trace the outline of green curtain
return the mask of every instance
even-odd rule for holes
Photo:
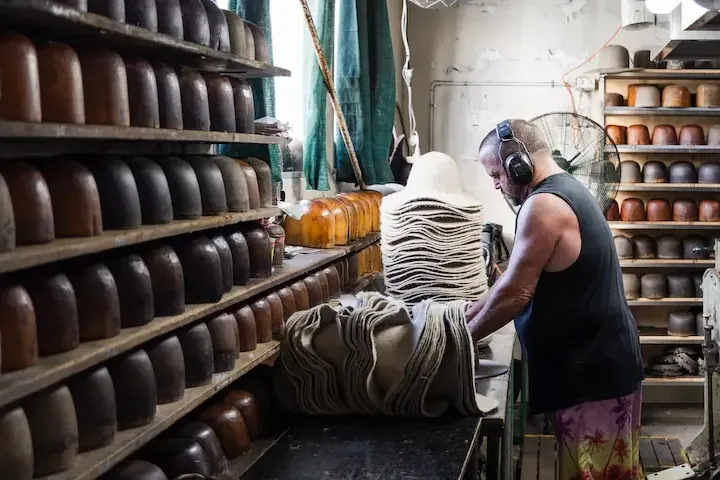
[[[308,73],[307,84],[309,93],[306,106],[308,114],[306,136],[304,143],[303,168],[306,181],[306,189],[325,191],[330,190],[330,185],[328,179],[328,160],[326,144],[327,132],[327,116],[328,102],[327,91],[309,35],[305,38],[311,43],[306,43],[309,49],[305,49],[308,63]],[[309,0],[308,2],[328,66],[332,73],[334,52],[335,0]]]
[[[280,148],[276,145],[236,144],[220,145],[219,151],[223,155],[240,158],[255,157],[269,162],[272,172],[273,182],[282,182],[282,177],[280,155]],[[245,20],[258,25],[264,32],[269,45],[271,63],[273,57],[271,24],[269,0],[231,0],[229,10],[236,13]],[[248,80],[253,90],[255,117],[260,118],[267,116],[275,117],[275,86],[273,78],[257,78]]]
[[[395,79],[395,66],[387,6],[385,0],[338,0],[339,9],[337,67],[335,74],[336,89],[366,184],[370,185],[392,182],[393,178],[388,159],[388,154],[392,140],[392,129],[394,122],[394,108],[396,96]],[[338,129],[335,137],[337,181],[356,182],[347,150]]]

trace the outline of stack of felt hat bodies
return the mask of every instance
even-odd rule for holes
[[[479,201],[462,192],[459,169],[452,157],[436,152],[429,152],[415,161],[405,190],[384,197],[381,207],[381,245],[387,294],[404,301],[410,307],[425,299],[441,301],[463,300],[475,300],[488,289],[487,276],[482,250],[483,207]]]
[[[464,319],[469,302],[459,301],[444,304],[431,301],[420,302],[410,312],[401,301],[375,293],[360,293],[354,305],[335,308],[322,304],[310,310],[296,313],[287,321],[275,378],[275,387],[282,406],[291,411],[308,414],[344,414],[351,413],[430,417],[439,416],[452,406],[463,415],[478,415],[490,412],[497,407],[497,402],[476,393],[475,386],[474,348]]]

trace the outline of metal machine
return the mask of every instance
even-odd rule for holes
[[[715,255],[715,264],[714,268],[707,269],[703,277],[703,314],[705,327],[705,337],[703,347],[703,351],[705,362],[705,424],[686,450],[689,458],[689,463],[648,475],[648,480],[675,480],[691,478],[714,479],[720,479],[720,291],[720,239],[715,239],[714,249]]]

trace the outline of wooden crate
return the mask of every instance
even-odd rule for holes
[[[519,480],[556,480],[559,476],[559,469],[556,451],[557,447],[555,437],[550,435],[525,435],[523,444]],[[687,463],[687,458],[680,442],[677,438],[653,437],[642,436],[640,440],[640,460],[646,474],[652,473],[681,464]]]

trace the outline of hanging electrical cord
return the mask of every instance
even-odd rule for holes
[[[408,0],[403,0],[403,7],[401,21],[401,32],[405,53],[405,61],[403,66],[402,75],[406,87],[408,98],[408,118],[409,122],[408,129],[409,135],[408,140],[409,144],[408,149],[408,162],[411,163],[420,156],[419,137],[417,130],[416,120],[413,107],[412,88],[411,84],[413,71],[410,67],[410,50],[407,33],[408,19]]]
[[[588,63],[598,55],[602,49],[606,47],[617,35],[622,29],[622,25],[617,28],[617,29],[595,52],[582,62],[570,70],[564,73],[561,80],[563,84],[567,90],[570,97],[571,104],[573,113],[577,113],[577,110],[573,93],[572,92],[570,84],[566,80],[566,78],[569,74]]]

